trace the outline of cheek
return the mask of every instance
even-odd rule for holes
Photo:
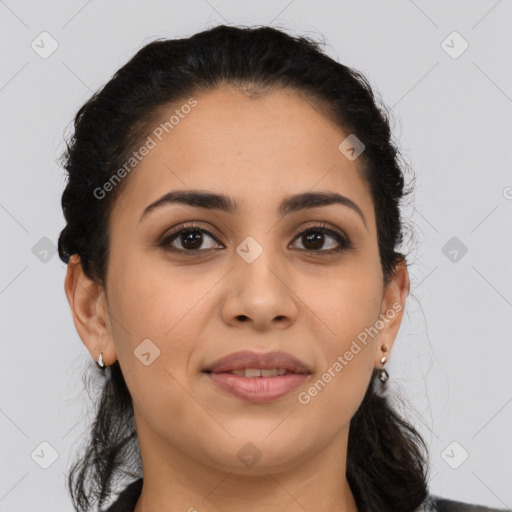
[[[134,343],[139,339],[150,338],[166,342],[172,336],[182,321],[186,321],[189,315],[194,315],[196,305],[213,285],[205,276],[198,277],[198,272],[188,269],[170,268],[170,266],[156,264],[148,257],[133,257],[128,261],[123,262],[116,266],[111,276],[112,288],[113,288],[111,309],[130,333],[130,337]]]
[[[382,297],[382,290],[379,284],[379,275],[367,270],[363,272],[354,272],[351,276],[339,274],[327,280],[316,280],[315,294],[309,294],[308,305],[321,320],[315,337],[318,341],[323,363],[316,378],[306,391],[307,395],[302,402],[307,402],[316,415],[323,417],[328,423],[330,414],[339,415],[335,424],[345,424],[355,412],[365,393],[374,366],[374,346],[377,338],[369,334],[371,328],[379,317]]]
[[[316,298],[323,297],[312,306],[322,319],[322,334],[316,337],[323,364],[298,399],[300,410],[308,417],[323,425],[321,434],[327,439],[341,428],[347,425],[359,406],[367,389],[374,365],[374,345],[376,339],[367,334],[368,328],[374,324],[379,315],[380,309],[379,293],[374,287],[359,279],[356,286],[346,282],[323,293],[315,294]]]
[[[169,377],[164,368],[184,382],[190,366],[190,359],[207,329],[207,324],[211,318],[211,301],[208,296],[218,281],[218,275],[213,273],[202,273],[198,279],[199,270],[175,268],[171,270],[169,266],[148,264],[149,258],[145,262],[141,259],[137,262],[134,258],[123,265],[118,265],[110,278],[113,286],[112,299],[109,308],[115,318],[112,323],[115,347],[124,372],[134,370],[139,377],[146,368],[141,362],[141,354],[149,352],[149,356],[143,356],[152,361],[151,367],[160,369],[159,374],[147,373],[150,380]]]
[[[343,349],[364,330],[373,325],[379,317],[382,299],[382,289],[380,285],[380,276],[374,274],[367,269],[362,272],[340,273],[324,279],[316,279],[314,283],[315,293],[309,293],[307,304],[316,314],[321,321],[322,331],[328,341],[327,346],[338,351]]]
[[[126,383],[136,406],[146,419],[161,417],[163,403],[166,409],[164,421],[170,422],[173,417],[183,417],[191,403],[190,396],[183,390],[189,386],[190,359],[196,349],[196,342],[201,338],[205,328],[204,324],[211,316],[206,308],[211,307],[207,295],[217,280],[204,275],[199,280],[195,272],[184,272],[174,269],[171,274],[170,270],[153,266],[132,264],[119,267],[112,275],[113,290],[110,308],[115,319],[112,323],[116,350]]]

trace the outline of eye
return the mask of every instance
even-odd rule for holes
[[[322,225],[311,226],[296,235],[295,239],[299,238],[305,249],[299,249],[309,252],[325,253],[329,254],[338,252],[352,248],[352,244],[346,236],[336,230],[327,228]],[[332,239],[327,250],[320,250],[324,245],[328,239]]]
[[[191,253],[198,251],[219,248],[219,244],[216,241],[216,239],[209,231],[194,224],[189,224],[165,237],[158,245],[165,248],[167,250],[178,252]],[[209,239],[215,241],[214,245],[210,242],[209,246],[205,247],[204,246],[205,235]]]

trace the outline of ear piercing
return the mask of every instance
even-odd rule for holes
[[[102,353],[101,351],[98,360],[96,362],[97,366],[102,370],[104,370],[106,367],[105,363],[103,362]]]
[[[378,376],[382,383],[385,383],[389,377],[389,375],[387,371],[383,368],[381,368],[378,373]],[[383,356],[380,360],[381,364],[385,364],[387,360],[387,356]],[[387,352],[387,347],[383,344],[381,348],[382,352]]]

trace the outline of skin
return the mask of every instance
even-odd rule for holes
[[[381,368],[382,344],[390,352],[398,331],[410,283],[406,263],[400,264],[390,284],[384,288],[372,198],[359,166],[362,159],[348,160],[337,148],[347,135],[294,91],[280,90],[252,99],[229,87],[195,95],[198,105],[137,165],[116,202],[110,219],[111,237],[107,280],[104,288],[84,275],[78,256],[71,258],[64,286],[79,336],[95,360],[101,351],[108,366],[118,359],[132,397],[144,471],[144,486],[135,512],[176,511],[357,511],[355,501],[345,476],[349,423],[362,400],[374,368]],[[249,403],[217,389],[200,371],[205,365],[233,352],[248,349],[261,352],[283,350],[308,363],[313,371],[302,387],[277,400],[262,404]],[[233,196],[241,210],[235,215],[176,203],[156,209],[138,222],[144,208],[167,192],[179,189],[199,189]],[[297,394],[308,389],[348,349],[359,334],[392,309],[393,303],[401,308],[329,383],[305,405],[298,402]],[[335,191],[352,199],[364,213],[367,226],[355,211],[339,204],[293,212],[281,220],[276,208],[287,195],[310,191]],[[203,235],[202,253],[190,257],[154,244],[172,228],[193,220],[215,236]],[[328,234],[316,254],[297,233],[322,222],[348,236],[354,247],[329,255],[321,253],[339,244]],[[239,256],[235,249],[249,235],[263,247],[263,253],[251,264]],[[133,354],[143,339],[150,339],[161,353],[148,367]],[[251,468],[242,464],[236,454],[250,441],[262,456]],[[177,237],[172,244],[179,251],[188,248]],[[167,107],[161,120],[167,120],[177,105]]]

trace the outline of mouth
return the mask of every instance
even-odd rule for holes
[[[272,352],[264,354],[247,351],[230,354],[202,370],[210,380],[219,389],[242,400],[259,403],[272,401],[289,393],[304,382],[311,371],[305,363],[285,352]]]
[[[289,373],[302,374],[311,373],[307,364],[289,354],[277,351],[266,353],[260,353],[249,351],[242,351],[231,354],[220,359],[203,369],[207,373],[232,373],[240,376],[251,377],[272,377]]]
[[[283,368],[274,368],[270,369],[264,368],[244,368],[244,369],[229,371],[231,372],[223,372],[245,377],[252,377],[250,378],[259,377],[273,377],[280,376],[284,375],[288,373],[296,373],[294,372],[290,372]]]

